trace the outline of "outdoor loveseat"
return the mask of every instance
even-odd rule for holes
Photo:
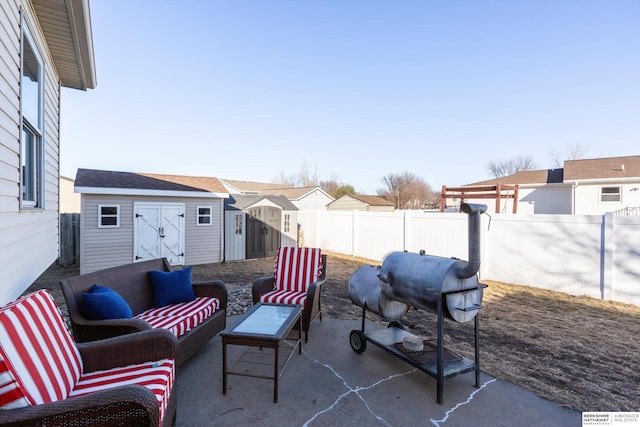
[[[61,313],[49,291],[43,289],[20,298],[0,309],[0,425],[7,426],[134,426],[168,426],[175,423],[177,401],[175,385],[175,359],[176,337],[167,331],[159,329],[81,344],[75,343]]]
[[[172,270],[166,258],[162,258],[114,267],[61,280],[60,284],[65,298],[74,337],[77,342],[86,342],[156,328],[169,329],[178,339],[176,359],[178,367],[218,333],[226,327],[226,311],[228,296],[225,284],[220,281],[212,281],[191,283],[191,267],[181,270]],[[115,291],[114,299],[122,298],[125,303],[118,307],[122,311],[110,316],[103,313],[88,313],[87,302],[95,297],[102,298],[101,292]],[[180,292],[193,290],[192,301],[168,304],[176,287]],[[152,282],[152,276],[161,278]],[[103,308],[99,306],[95,308],[99,311]],[[163,288],[158,288],[159,281]]]

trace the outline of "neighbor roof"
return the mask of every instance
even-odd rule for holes
[[[269,190],[293,188],[292,186],[286,184],[264,183],[260,182],[244,181],[223,179],[221,181],[231,187],[239,191],[244,192],[250,192],[261,193],[265,191],[265,190]]]
[[[370,195],[349,194],[341,197],[350,197],[372,206],[395,206],[395,204],[379,196]]]
[[[92,89],[96,87],[96,75],[91,23],[89,0],[31,0],[34,10],[52,56],[55,67],[59,75],[62,86],[80,90]]]
[[[530,171],[519,171],[512,175],[492,179],[473,183],[464,185],[467,186],[494,185],[498,183],[511,185],[536,184],[561,183],[563,182],[563,168],[557,169],[534,170]]]
[[[228,197],[227,190],[216,177],[204,177],[158,174],[111,171],[86,169],[78,169],[75,181],[75,191],[82,193],[107,194],[147,194],[169,195],[168,193],[176,193],[176,195],[188,195],[202,197]]]
[[[274,188],[262,190],[260,194],[265,194],[282,195],[290,199],[299,199],[314,191],[319,190],[330,198],[333,199],[331,196],[319,187],[304,187],[282,188]]]
[[[621,179],[636,178],[640,177],[640,156],[627,156],[623,157],[616,157],[592,159],[574,160],[569,160],[564,163],[565,174],[564,181],[592,180],[593,179]]]

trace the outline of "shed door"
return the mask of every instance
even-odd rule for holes
[[[272,207],[263,206],[249,209],[246,218],[246,259],[275,256],[280,245],[281,241],[281,232],[280,228],[281,222],[281,209]]]
[[[134,216],[134,262],[166,257],[171,265],[184,265],[184,238],[185,234],[184,205],[136,204]]]

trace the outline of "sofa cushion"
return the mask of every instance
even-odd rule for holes
[[[151,390],[157,398],[160,409],[160,425],[162,425],[162,421],[168,402],[171,389],[175,380],[175,364],[173,359],[165,359],[155,362],[151,362],[106,370],[87,373],[82,374],[74,389],[70,392],[70,397],[82,396],[87,394],[120,386],[134,384],[143,386]]]
[[[261,302],[279,304],[294,304],[301,305],[306,309],[307,292],[301,292],[280,290],[276,290],[265,294],[261,296],[260,300]]]
[[[82,362],[80,354],[59,310],[49,291],[44,289],[27,295],[0,309],[0,378],[8,383],[2,384],[0,407],[8,408],[47,403],[67,398],[82,373]]]
[[[275,261],[274,276],[274,283],[275,289],[302,292],[306,292],[309,285],[321,278],[322,270],[322,261],[321,250],[317,248],[280,247]]]
[[[193,301],[149,309],[134,317],[147,321],[152,327],[168,329],[178,337],[197,326],[214,313],[220,306],[220,302],[217,298],[207,297],[198,297]]]
[[[160,307],[172,304],[193,301],[195,297],[192,284],[192,267],[190,266],[183,269],[170,272],[155,270],[149,272],[152,287],[153,297],[153,307]]]
[[[116,291],[111,288],[95,284],[91,287],[89,292],[83,293],[81,305],[81,309],[85,317],[92,320],[102,320],[108,319],[131,318],[133,315],[132,310],[127,302]]]

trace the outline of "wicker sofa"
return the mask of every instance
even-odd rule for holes
[[[175,361],[176,337],[166,330],[157,329],[88,343],[75,343],[55,302],[49,291],[43,289],[25,296],[0,309],[0,377],[3,385],[0,389],[0,426],[123,426],[167,426],[175,424],[177,397],[175,385]]]
[[[60,283],[68,309],[73,334],[76,342],[87,342],[155,328],[148,316],[143,321],[144,313],[153,309],[153,291],[149,271],[171,272],[171,268],[166,258],[162,258],[114,267],[61,280]],[[154,326],[171,329],[178,338],[176,360],[178,367],[191,357],[195,352],[226,327],[226,312],[228,293],[224,283],[218,280],[193,283],[193,292],[198,300],[214,300],[215,304],[213,313],[200,313],[195,315],[201,323],[194,327],[189,326],[179,331],[171,325]],[[86,318],[81,309],[83,294],[89,291],[94,284],[107,287],[117,292],[129,305],[133,314],[132,318],[101,320],[93,320]]]

